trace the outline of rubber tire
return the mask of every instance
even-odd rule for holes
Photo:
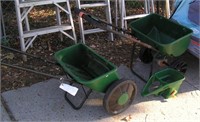
[[[109,114],[114,115],[118,114],[124,111],[131,105],[133,100],[134,100],[135,96],[136,96],[137,90],[136,84],[131,80],[121,79],[117,81],[116,81],[110,85],[106,92],[106,93],[103,100],[103,105],[105,109]],[[114,93],[116,90],[126,84],[131,84],[133,88],[133,90],[131,94],[131,97],[129,97],[129,102],[127,103],[126,104],[122,109],[116,111],[112,111],[110,108],[109,103],[112,97],[113,95],[114,97]],[[131,86],[128,86],[128,90],[130,87]]]
[[[153,56],[151,52],[151,49],[145,48],[146,47],[141,47],[140,53],[139,54],[139,58],[143,63],[147,64],[152,62],[153,58]]]

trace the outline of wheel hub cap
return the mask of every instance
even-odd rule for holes
[[[123,93],[119,98],[117,102],[119,105],[123,105],[126,104],[127,100],[128,102],[129,97],[128,93]]]

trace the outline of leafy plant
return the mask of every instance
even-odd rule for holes
[[[6,37],[2,37],[0,41],[1,46],[2,45],[9,46],[10,44],[9,45],[9,41]]]

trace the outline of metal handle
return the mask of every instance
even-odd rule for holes
[[[47,60],[38,56],[34,55],[21,51],[15,49],[5,46],[1,45],[2,48],[12,51],[18,53],[32,57],[35,57],[33,58],[39,59],[45,62],[51,63],[52,64],[56,64],[56,62],[54,61]]]
[[[106,30],[113,33],[128,39],[136,43],[145,47],[153,50],[157,52],[159,52],[159,51],[150,45],[140,41],[132,37],[130,36],[132,35],[123,34],[121,33],[106,27],[107,26],[104,26],[108,24],[97,20],[100,20],[96,18],[97,17],[91,16],[92,15],[86,13],[82,10],[77,8],[75,8],[75,13],[90,23],[91,23],[96,26],[104,30]],[[111,24],[110,26],[112,26]]]

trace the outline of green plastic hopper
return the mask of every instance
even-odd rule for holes
[[[169,98],[175,96],[177,93],[180,87],[180,86],[185,78],[183,74],[180,72],[174,69],[170,68],[166,68],[153,74],[148,81],[146,85],[145,85],[141,94],[142,96],[157,95],[161,95],[165,98]]]

